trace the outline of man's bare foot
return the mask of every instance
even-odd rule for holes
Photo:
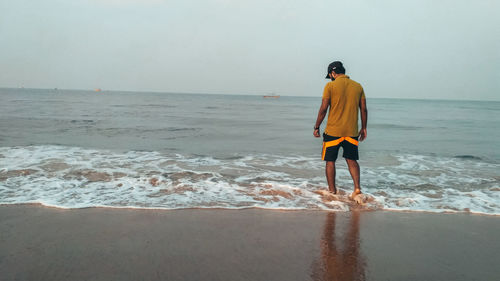
[[[355,197],[360,194],[362,194],[362,193],[360,189],[355,189],[354,192],[352,192],[349,196],[350,199],[355,200]]]
[[[334,187],[333,192],[330,188],[329,191],[333,194],[337,194],[337,189],[335,188]]]

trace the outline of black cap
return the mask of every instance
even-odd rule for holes
[[[345,72],[342,62],[338,61],[333,61],[335,62],[330,63],[327,70],[328,71],[326,77],[324,78],[328,79],[330,78],[329,75],[332,71],[336,70],[340,70],[341,69]],[[336,71],[335,71],[337,73],[341,73]]]

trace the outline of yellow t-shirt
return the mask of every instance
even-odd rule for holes
[[[348,75],[341,75],[334,80],[326,84],[323,95],[323,99],[330,99],[330,106],[327,124],[325,131],[327,135],[339,137],[343,137],[347,136],[354,137],[359,135],[358,124],[358,116],[360,99],[364,99],[365,95],[362,86],[355,81],[350,79]]]

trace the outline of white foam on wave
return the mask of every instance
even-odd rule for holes
[[[376,199],[383,204],[385,209],[398,210],[444,212],[467,212],[500,215],[500,192],[498,192],[499,180],[497,174],[500,164],[480,162],[474,159],[461,159],[415,155],[396,155],[399,164],[392,166],[373,167],[364,172],[368,175],[364,177],[366,191],[371,192]]]
[[[64,208],[108,207],[121,208],[177,209],[182,208],[249,208],[286,209],[314,209],[346,211],[353,207],[353,203],[343,198],[331,201],[319,191],[327,189],[323,173],[324,164],[315,157],[264,155],[255,155],[225,159],[217,159],[212,157],[132,151],[120,153],[110,151],[58,146],[31,146],[27,147],[0,147],[0,204],[39,203],[49,206]],[[376,209],[443,212],[470,212],[500,215],[500,193],[498,172],[499,164],[481,162],[476,159],[460,159],[401,154],[388,156],[382,161],[380,155],[369,156],[361,162],[363,190],[375,198],[364,208]],[[349,171],[339,163],[337,167],[337,181],[339,186],[347,190],[352,186]]]

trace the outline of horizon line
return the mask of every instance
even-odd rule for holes
[[[0,89],[23,90],[52,90],[79,91],[94,92],[98,89],[100,93],[107,92],[116,92],[139,93],[147,93],[170,94],[176,94],[199,95],[217,95],[240,96],[265,96],[270,94],[268,93],[255,94],[247,93],[235,93],[229,94],[225,93],[195,92],[182,92],[162,91],[158,91],[150,90],[152,91],[142,90],[124,90],[104,89],[100,88],[91,89],[78,89],[56,88],[43,88],[21,87],[0,87]],[[442,101],[481,101],[500,102],[500,99],[496,100],[492,99],[459,99],[437,98],[420,98],[398,97],[369,97],[366,99],[379,99],[414,100],[419,100]],[[278,94],[277,96],[284,97],[314,98],[317,97],[317,98],[321,97],[320,95],[316,96],[292,95],[282,95]]]

